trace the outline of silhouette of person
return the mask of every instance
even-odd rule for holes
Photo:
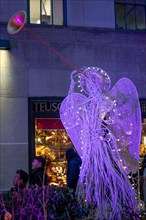
[[[44,185],[47,185],[49,183],[49,179],[45,171],[45,169],[46,161],[44,157],[40,156],[36,156],[33,161],[32,164],[32,169],[33,171],[31,175],[30,174],[30,178],[29,181],[30,185],[35,186],[35,185],[40,187]]]
[[[67,185],[68,187],[73,189],[76,190],[76,187],[78,182],[80,171],[80,167],[82,163],[80,156],[77,154],[73,148],[69,148],[69,150],[68,148],[66,152],[67,168]]]

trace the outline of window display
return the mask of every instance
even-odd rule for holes
[[[66,185],[66,160],[65,155],[66,149],[72,146],[71,140],[70,139],[65,131],[60,119],[58,118],[36,118],[35,121],[35,151],[37,156],[40,155],[46,158],[47,163],[46,167],[46,171],[50,179],[50,184],[62,186],[62,185]]]
[[[140,157],[144,157],[144,156],[146,153],[146,118],[143,118],[142,125],[142,136],[140,148]]]

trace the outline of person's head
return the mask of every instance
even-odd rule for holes
[[[66,151],[66,160],[69,161],[75,157],[76,157],[77,154],[73,148],[68,148]]]
[[[44,167],[46,163],[46,161],[44,157],[40,156],[36,156],[33,161],[32,164],[32,169],[44,168]]]
[[[26,186],[26,185],[28,181],[29,176],[28,175],[26,172],[20,169],[16,171],[16,174],[13,181],[13,185],[16,186]]]

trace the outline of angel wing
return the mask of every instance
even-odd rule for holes
[[[85,103],[87,103],[87,98],[83,95],[78,93],[74,93],[69,95],[68,95],[63,101],[60,108],[60,117],[63,124],[72,142],[80,156],[82,159],[83,153],[83,148],[84,144],[82,134],[86,132],[87,132],[88,128],[86,127],[84,122],[86,119],[85,120],[86,114],[84,108]]]
[[[106,121],[108,127],[114,135],[117,141],[117,143],[121,160],[126,172],[129,173],[131,172],[134,173],[138,170],[139,155],[139,151],[141,136],[141,111],[137,91],[132,81],[127,78],[121,78],[111,90],[107,95],[109,99],[115,102],[116,112],[115,116],[113,116],[114,120],[114,123],[108,124],[108,121]],[[113,112],[109,112],[109,117],[113,115]]]

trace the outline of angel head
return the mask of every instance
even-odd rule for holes
[[[81,72],[79,72],[76,70],[71,73],[71,77],[72,81],[71,85],[70,92],[73,92],[72,90],[74,89],[74,92],[80,92],[81,93],[89,97],[93,97],[98,95],[96,94],[107,93],[109,90],[111,85],[111,81],[110,78],[106,72],[100,68],[96,67],[83,67]]]

